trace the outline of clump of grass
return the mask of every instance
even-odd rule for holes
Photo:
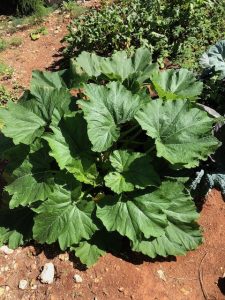
[[[0,61],[0,77],[1,81],[3,79],[10,79],[12,76],[14,71],[13,68],[4,63],[5,62]]]
[[[11,39],[7,39],[7,40],[3,38],[0,38],[0,52],[4,51],[9,48],[12,47],[19,47],[22,43],[23,41],[21,37],[12,37]]]
[[[73,17],[77,17],[82,14],[86,11],[86,10],[87,9],[77,4],[75,1],[70,0],[68,1],[63,1],[61,8],[63,12],[66,12],[70,14],[72,18]]]
[[[23,40],[21,37],[12,37],[9,42],[10,46],[17,47],[18,47],[22,44]]]
[[[7,49],[8,45],[7,41],[4,39],[0,38],[0,52],[1,52]]]

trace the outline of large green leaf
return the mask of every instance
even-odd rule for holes
[[[30,209],[26,208],[18,208],[13,210],[5,209],[1,209],[0,212],[0,245],[7,244],[8,244],[10,248],[14,249],[22,245],[26,242],[32,239],[32,234],[33,218],[34,214]]]
[[[20,100],[20,104],[28,109],[40,117],[48,124],[50,123],[53,114],[56,109],[59,112],[61,117],[64,113],[69,113],[70,111],[69,107],[71,102],[71,96],[68,90],[64,88],[56,89],[50,88],[46,88],[41,85],[39,86],[35,86],[35,91],[32,90],[33,94],[28,94],[25,98],[25,96]]]
[[[172,255],[174,256],[186,254],[187,251],[196,249],[202,242],[202,236],[199,227],[196,223],[192,223],[188,224],[180,223],[178,224],[169,222],[164,234],[161,236],[154,239],[148,240],[143,239],[142,241],[135,241],[132,245],[132,250],[139,252],[141,252],[146,255],[150,257],[154,258],[158,255],[165,257]]]
[[[181,69],[177,70],[171,69],[169,70],[154,72],[151,78],[153,85],[159,96],[163,99],[169,100],[184,99],[189,99],[194,100],[201,94],[203,87],[203,83],[196,80],[194,74],[186,69]]]
[[[147,186],[154,186],[158,185],[160,181],[159,177],[154,170],[152,166],[150,157],[138,152],[129,152],[125,150],[116,150],[111,154],[110,159],[112,166],[115,168],[116,172],[111,172],[105,176],[104,180],[107,187],[108,187],[113,191],[117,193],[132,191],[136,188],[143,188]]]
[[[209,70],[209,72],[213,70],[214,71],[218,72],[220,75],[220,79],[221,79],[225,78],[225,40],[221,40],[214,45],[209,48],[207,52],[204,53],[200,59],[200,65],[204,68]]]
[[[51,127],[53,134],[46,134],[43,138],[48,141],[49,145],[51,149],[50,155],[54,157],[59,165],[60,169],[66,169],[75,176],[77,180],[89,184],[95,185],[98,174],[94,161],[94,157],[91,151],[91,145],[87,136],[87,126],[85,121],[80,113],[74,113],[69,116],[65,117],[61,120],[56,121],[57,116]]]
[[[78,67],[83,69],[83,70],[90,78],[94,77],[98,77],[101,73],[100,68],[100,62],[102,58],[98,56],[94,53],[91,53],[84,51],[76,58],[77,59],[72,61],[73,65],[75,65],[77,69]]]
[[[202,241],[202,235],[198,225],[195,222],[198,217],[198,213],[196,211],[195,205],[190,196],[183,192],[184,187],[181,183],[171,182],[165,182],[160,189],[152,194],[152,196],[157,203],[161,206],[162,210],[167,214],[168,224],[163,235],[155,238],[135,240],[132,244],[132,249],[154,258],[158,255],[165,257],[169,255],[183,255],[189,250],[195,249]],[[161,200],[166,198],[171,199],[171,203],[166,203]]]
[[[139,48],[133,56],[128,56],[127,51],[120,51],[116,52],[110,57],[105,58],[105,57],[98,56],[94,53],[82,52],[77,58],[73,60],[72,65],[77,71],[77,74],[73,75],[76,77],[85,80],[98,78],[100,75],[104,75],[108,80],[116,80],[122,83],[126,83],[126,86],[130,87],[134,86],[136,82],[139,84],[143,83],[145,80],[150,78],[150,76],[157,66],[156,64],[152,64],[152,55],[149,49],[145,48]],[[85,79],[85,74],[88,76]],[[82,74],[81,69],[83,72]]]
[[[35,139],[35,138],[39,137],[43,134],[44,130],[45,122],[41,117],[37,115],[27,108],[22,106],[22,105],[11,102],[8,102],[7,108],[0,108],[0,119],[3,121],[4,125],[1,131],[2,131],[5,136],[12,138],[14,143],[17,144],[22,143],[27,144],[31,144]]]
[[[120,251],[122,243],[122,238],[118,233],[112,232],[108,232],[104,229],[103,228],[100,230],[96,231],[89,241],[82,241],[77,245],[71,246],[70,250],[75,252],[75,255],[79,258],[81,262],[89,267],[96,263],[98,259],[106,253],[106,251],[110,251],[112,253],[116,252],[116,253]]]
[[[157,65],[152,63],[152,55],[149,49],[145,48],[139,48],[132,57],[128,57],[127,52],[125,51],[119,51],[112,55],[112,57],[107,58],[103,58],[100,67],[101,73],[108,77],[111,80],[117,80],[121,82],[128,81],[128,87],[133,82],[137,81],[139,84],[143,83],[147,79],[149,79],[154,69],[155,70]]]
[[[88,136],[93,145],[93,150],[99,152],[106,150],[119,138],[120,132],[120,125],[132,119],[139,108],[141,104],[141,100],[138,95],[134,95],[118,82],[112,82],[105,86],[101,86],[93,84],[89,84],[85,86],[84,92],[88,98],[88,100],[83,100],[77,101],[81,106],[88,124]]]
[[[62,188],[56,189],[54,193],[50,195],[48,199],[37,209],[35,211],[39,213],[35,218],[35,223],[33,229],[34,238],[36,239],[41,243],[46,243],[50,244],[58,240],[60,245],[61,249],[65,249],[68,247],[78,243],[83,239],[89,239],[97,229],[97,227],[94,223],[92,217],[93,211],[95,207],[94,201],[88,202],[84,200],[81,201],[81,194],[80,185],[77,183],[77,188],[72,192]]]
[[[181,183],[171,182],[166,182],[161,185],[159,189],[154,192],[137,196],[132,194],[125,196],[111,196],[106,197],[98,203],[97,210],[97,217],[101,220],[108,231],[118,231],[121,235],[126,236],[132,241],[135,242],[142,239],[142,235],[146,238],[163,236],[169,221],[178,222],[182,222],[188,224],[196,220],[198,216],[196,212],[194,203],[189,195],[183,192],[184,187]]]
[[[142,127],[142,129],[147,131],[147,135],[155,139],[156,148],[158,157],[162,157],[169,161],[172,164],[176,164],[187,168],[191,168],[199,165],[199,160],[206,160],[209,155],[215,152],[219,145],[218,140],[212,136],[212,127],[214,120],[207,115],[207,113],[197,108],[191,108],[189,102],[184,100],[163,102],[161,99],[150,102],[136,113],[136,119]]]
[[[71,248],[71,250],[74,250],[77,257],[79,257],[80,261],[88,267],[89,267],[95,264],[99,258],[105,254],[105,251],[100,248],[95,244],[88,241],[83,241],[77,246]]]
[[[20,205],[24,206],[29,205],[34,202],[41,200],[45,200],[50,193],[53,192],[54,186],[54,176],[50,165],[52,160],[48,155],[48,147],[43,147],[32,153],[30,153],[20,166],[15,169],[12,174],[14,179],[12,183],[5,187],[5,189],[12,197],[10,203],[10,208],[14,208]]]
[[[59,72],[52,72],[35,70],[35,71],[32,72],[32,77],[30,87],[31,94],[38,97],[39,95],[39,93],[37,92],[40,87],[47,90],[47,89],[51,90],[50,89],[54,90],[55,89],[59,89],[63,87],[65,87],[65,85],[61,77]]]
[[[97,217],[101,220],[108,231],[118,231],[121,235],[126,236],[131,240],[134,241],[142,236],[142,233],[144,233],[145,237],[156,236],[162,235],[167,224],[166,216],[161,211],[159,207],[153,205],[146,199],[138,197],[134,198],[133,199],[131,194],[130,197],[120,196],[108,196],[106,197],[98,203],[97,212]]]

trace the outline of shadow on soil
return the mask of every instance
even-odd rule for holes
[[[225,277],[220,277],[218,280],[218,286],[222,294],[225,295]]]
[[[45,69],[48,71],[54,72],[55,71],[63,70],[69,68],[69,59],[65,58],[63,55],[63,50],[66,48],[62,47],[60,48],[59,48],[58,52],[52,56],[54,59],[53,63],[48,67]]]
[[[167,262],[176,261],[176,257],[170,256],[165,258],[161,257],[158,257],[154,259],[152,259],[147,256],[143,255],[139,253],[132,252],[126,244],[126,240],[120,252],[114,252],[110,254],[114,255],[114,256],[124,260],[125,261],[131,263],[135,265],[140,265],[144,263],[145,262],[152,262],[150,263],[159,262]],[[34,251],[32,255],[37,256],[43,252],[47,259],[52,259],[56,257],[60,254],[64,253],[65,252],[61,251],[57,243],[50,245],[45,244],[43,245],[30,243],[28,246],[34,246]],[[85,265],[80,262],[79,258],[76,257],[73,252],[69,252],[69,260],[73,263],[73,267],[79,270],[80,271],[84,271],[88,268]]]

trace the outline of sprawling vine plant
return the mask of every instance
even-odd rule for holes
[[[1,158],[7,161],[4,173],[4,177],[7,182],[0,210],[0,244],[8,243],[12,249],[31,240],[49,244],[58,242],[62,250],[71,249],[88,267],[107,251],[113,251],[114,246],[118,246],[122,239],[129,240],[131,249],[152,257],[184,254],[189,250],[195,249],[203,240],[197,221],[198,215],[193,200],[184,184],[180,174],[185,174],[197,166],[218,148],[220,143],[212,134],[212,127],[216,120],[195,103],[202,91],[202,83],[197,81],[193,74],[186,69],[159,71],[157,64],[153,64],[150,51],[140,47],[131,58],[125,51],[116,52],[111,58],[100,57],[92,53],[84,52],[71,61],[70,69],[54,73],[35,71],[31,82],[30,90],[26,91],[18,103],[9,102],[7,106],[0,109],[0,119],[2,124],[1,147]]]

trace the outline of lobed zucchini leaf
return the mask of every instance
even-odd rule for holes
[[[203,83],[197,80],[193,73],[185,69],[173,70],[175,69],[169,69],[171,70],[166,70],[162,72],[158,71],[159,72],[153,72],[151,79],[154,87],[157,92],[159,97],[166,100],[188,99],[192,100],[196,100],[201,93],[203,89]]]
[[[198,166],[200,160],[206,160],[209,155],[215,152],[220,144],[218,140],[211,133],[212,126],[215,121],[214,119],[209,117],[206,112],[194,107],[191,107],[189,102],[187,100],[171,101],[163,102],[162,100],[158,99],[147,104],[136,113],[136,119],[144,130],[146,130],[147,135],[155,139],[155,143],[158,157],[162,157],[169,161],[173,165],[178,165],[179,167],[192,168]]]
[[[141,153],[134,152],[130,152],[123,150],[116,150],[110,155],[110,160],[113,167],[116,171],[108,173],[104,178],[106,186],[116,193],[121,194],[119,193],[132,191],[136,188],[140,188],[142,189],[148,186],[154,186],[158,185],[160,181],[159,177],[152,166],[150,157],[147,156]]]
[[[104,151],[111,147],[118,139],[120,135],[120,125],[132,120],[142,103],[139,95],[134,95],[118,82],[112,82],[104,86],[93,84],[86,85],[84,91],[85,94],[88,98],[88,100],[82,100],[78,101],[84,113],[84,118],[86,119],[88,126],[88,136],[93,145],[92,150],[98,152]]]

